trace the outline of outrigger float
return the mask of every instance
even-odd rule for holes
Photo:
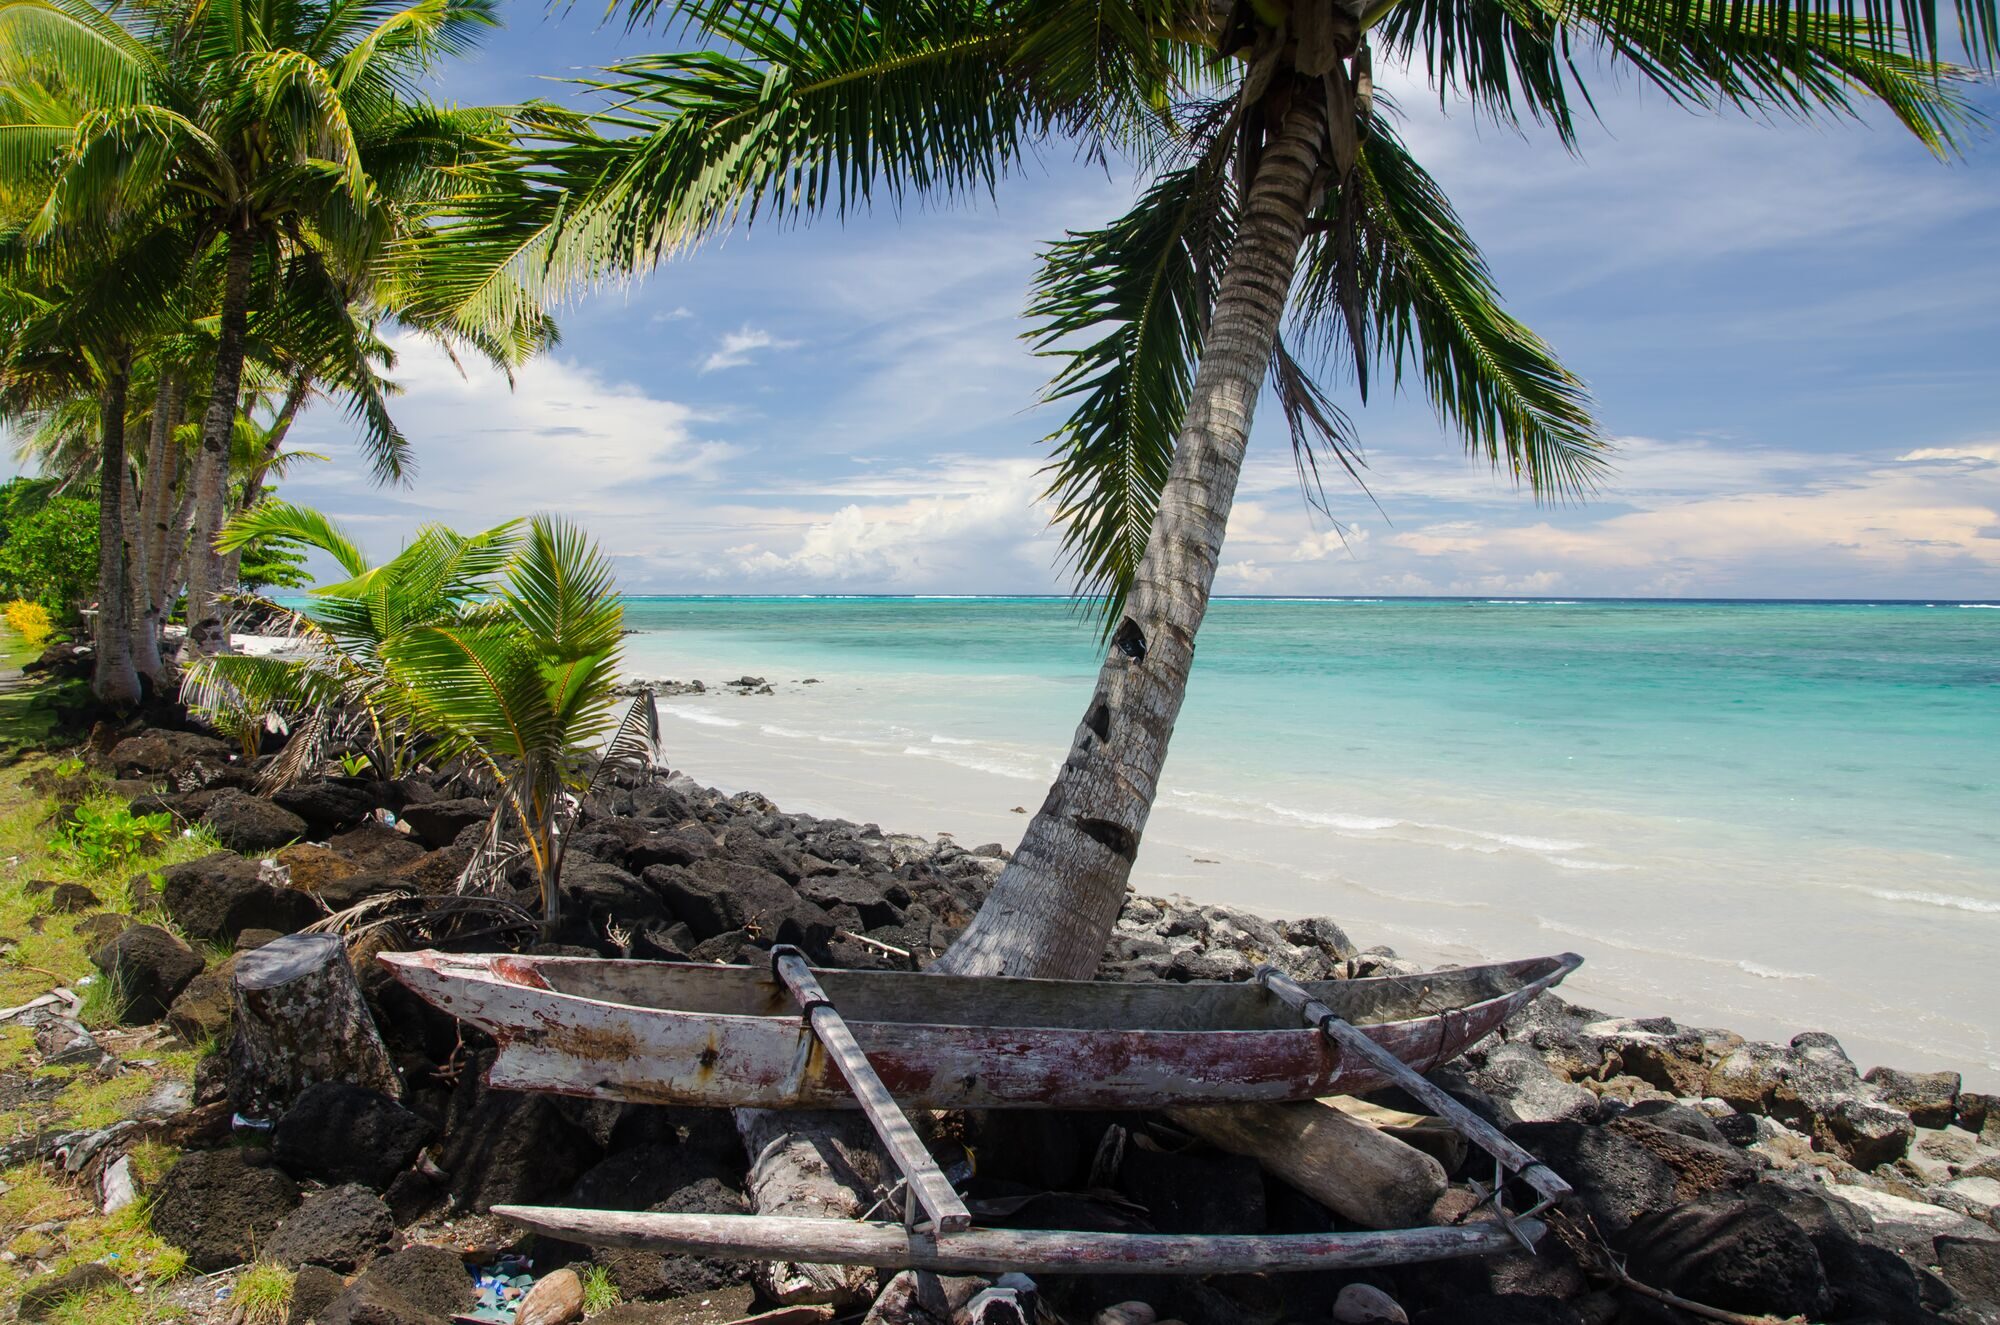
[[[574,1242],[713,1256],[920,1269],[949,1273],[1205,1273],[1296,1271],[1416,1262],[1535,1246],[1544,1229],[1536,1217],[1570,1192],[1561,1178],[1423,1076],[1486,1035],[1582,963],[1574,954],[1420,974],[1301,983],[1268,966],[1247,983],[1133,984],[812,969],[797,948],[779,946],[766,968],[577,958],[413,952],[381,955],[399,980],[435,1006],[492,1033],[500,1048],[487,1077],[492,1086],[643,1103],[777,1109],[861,1108],[901,1175],[902,1222],[624,1212],[500,1205],[493,1212],[532,1230]],[[972,1228],[972,1214],[920,1140],[902,1109],[1140,1109],[1290,1101],[1375,1091],[1400,1086],[1493,1160],[1492,1219],[1449,1227],[1250,1236],[1218,1236]],[[1517,1178],[1539,1198],[1517,1214],[1501,1202],[1508,1180]]]

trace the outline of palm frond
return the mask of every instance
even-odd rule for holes
[[[1356,208],[1357,243],[1341,243],[1336,219],[1309,238],[1299,277],[1299,321],[1331,354],[1344,350],[1360,360],[1386,360],[1398,385],[1415,375],[1441,419],[1461,434],[1469,450],[1529,486],[1538,497],[1557,499],[1588,493],[1604,469],[1606,445],[1591,410],[1586,388],[1560,364],[1548,346],[1503,309],[1483,257],[1435,181],[1422,169],[1387,125],[1378,121],[1363,145],[1348,197],[1328,200],[1335,219],[1343,205]],[[1345,289],[1357,290],[1373,344],[1353,346]]]
[[[1185,411],[1207,321],[1234,227],[1234,203],[1219,149],[1161,177],[1126,215],[1102,230],[1075,233],[1046,250],[1028,312],[1039,323],[1029,337],[1038,350],[1061,363],[1042,399],[1068,406],[1070,414],[1048,440],[1054,450],[1048,491],[1079,592],[1098,597],[1106,630],[1115,623],[1145,547]]]
[[[271,498],[229,520],[218,535],[217,546],[223,552],[237,551],[254,541],[290,544],[318,550],[335,560],[351,577],[360,577],[370,570],[369,560],[354,539],[331,519],[315,510]]]

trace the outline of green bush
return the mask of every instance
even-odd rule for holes
[[[95,598],[98,552],[98,514],[95,504],[76,497],[56,497],[45,502],[36,511],[9,522],[4,543],[0,543],[0,599],[15,598],[38,603],[60,620],[73,620],[77,605]]]
[[[78,806],[58,842],[63,851],[95,874],[118,869],[133,857],[157,850],[172,830],[172,818],[169,814],[134,815],[127,806],[110,800],[92,800]]]

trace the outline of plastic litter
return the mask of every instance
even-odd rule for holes
[[[493,1322],[497,1325],[512,1325],[521,1302],[535,1282],[531,1259],[520,1255],[502,1255],[491,1265],[481,1267],[473,1274],[477,1303],[473,1310],[461,1316],[461,1320]]]

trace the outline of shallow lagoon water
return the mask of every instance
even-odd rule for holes
[[[1770,1037],[1829,1028],[1863,1063],[1957,1067],[1990,1088],[2000,1080],[2000,611],[1987,605],[1616,601],[1609,600],[1218,600],[1201,634],[1196,669],[1134,885],[1283,914],[1331,913],[1357,936],[1426,960],[1465,960],[1573,948],[1590,959],[1571,994],[1615,1013],[1659,1013]],[[769,677],[779,694],[685,696],[663,701],[670,762],[707,781],[761,790],[790,807],[1013,845],[1085,709],[1099,656],[1093,620],[1054,599],[631,598],[627,671],[645,677]]]

